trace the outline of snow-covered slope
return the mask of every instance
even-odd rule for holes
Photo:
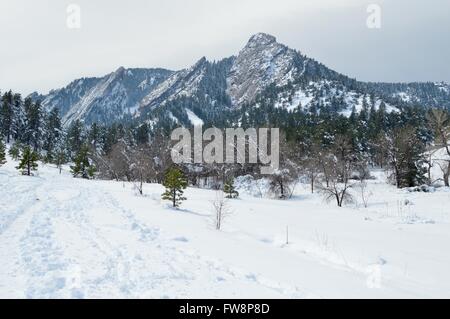
[[[49,111],[54,108],[57,107],[62,115],[64,115],[71,110],[72,106],[76,104],[94,87],[101,81],[101,78],[84,78],[73,81],[65,87],[60,89],[50,91],[48,95],[41,95],[34,93],[30,96],[35,100],[40,100],[45,110]]]
[[[317,194],[310,194],[308,185],[299,185],[292,200],[282,201],[250,196],[243,188],[247,182],[240,183],[241,198],[229,202],[232,213],[225,221],[223,231],[215,231],[211,217],[215,191],[188,188],[182,209],[174,210],[160,200],[162,185],[145,184],[143,197],[136,194],[131,183],[74,179],[65,169],[60,176],[57,169],[40,163],[38,175],[33,177],[20,176],[15,168],[17,164],[9,158],[7,164],[0,167],[0,188],[2,192],[0,207],[0,298],[304,298],[313,297],[336,298],[450,298],[450,249],[450,218],[448,189],[442,188],[433,193],[416,193],[386,185],[383,171],[372,172],[378,179],[369,182],[370,197],[368,207],[352,205],[338,210],[333,202],[328,204]],[[290,233],[286,244],[287,227]]]
[[[194,95],[198,91],[200,82],[205,75],[207,61],[203,56],[195,65],[190,68],[173,73],[169,78],[160,84],[145,97],[144,97],[140,103],[140,107],[155,107],[179,97],[189,97]]]
[[[337,112],[346,116],[350,116],[353,110],[358,113],[364,108],[368,111],[372,105],[378,110],[382,102],[385,108],[388,113],[393,112],[400,112],[398,108],[392,105],[383,98],[362,91],[358,91],[349,88],[336,81],[331,81],[323,80],[323,81],[293,84],[289,89],[282,90],[277,96],[275,103],[276,107],[285,109],[289,111],[301,110],[306,112],[321,107]]]
[[[66,126],[71,124],[75,120],[82,120],[89,124],[94,122],[105,123],[110,123],[120,120],[126,116],[132,116],[138,108],[139,102],[152,90],[161,82],[165,80],[172,72],[161,69],[126,69],[122,67],[116,71],[101,78],[92,78],[77,80],[73,82],[66,87],[49,93],[49,95],[45,96],[34,95],[33,98],[41,100],[44,107],[48,110],[55,108],[59,109],[63,118],[63,122]]]

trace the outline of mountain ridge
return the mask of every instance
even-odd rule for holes
[[[277,96],[273,101],[275,106],[289,110],[328,107],[345,115],[352,109],[361,109],[363,100],[378,105],[382,102],[391,106],[392,110],[415,105],[426,107],[450,107],[450,84],[443,82],[384,83],[380,82],[361,82],[339,73],[287,46],[278,42],[274,36],[264,33],[257,33],[251,37],[237,55],[210,63],[204,56],[192,66],[183,70],[173,71],[157,68],[119,68],[115,71],[102,77],[76,79],[64,88],[50,91],[46,96],[34,93],[30,96],[35,100],[39,99],[46,110],[58,108],[66,126],[79,119],[89,125],[94,122],[111,123],[127,119],[140,121],[159,120],[154,116],[166,113],[172,116],[176,113],[185,118],[187,109],[203,120],[208,121],[209,114],[219,114],[224,111],[240,109],[245,105],[258,105],[257,101],[270,91],[277,91]]]

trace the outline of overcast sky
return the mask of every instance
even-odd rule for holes
[[[113,71],[120,66],[131,67],[162,67],[175,70],[188,67],[204,56],[211,60],[237,54],[252,34],[259,32],[269,33],[277,37],[278,41],[288,45],[340,72],[358,79],[368,81],[450,81],[450,1],[446,0],[230,0],[134,0],[122,1],[100,0],[0,0],[0,90],[11,89],[26,95],[35,90],[46,94],[50,89],[64,86],[74,79],[85,76],[100,76]],[[381,10],[381,29],[369,29],[366,24],[368,4],[380,4]],[[67,6],[73,3],[79,5],[81,12],[81,29],[71,29],[67,27]]]

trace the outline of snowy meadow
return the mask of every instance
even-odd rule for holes
[[[214,203],[218,191],[189,187],[184,194],[188,198],[179,209],[172,208],[169,202],[161,200],[162,186],[158,184],[144,184],[142,196],[132,183],[72,178],[68,167],[64,166],[61,173],[55,166],[40,163],[36,176],[21,176],[16,169],[17,162],[8,157],[8,162],[0,168],[0,185],[2,197],[0,208],[0,297],[5,298],[330,298],[450,298],[450,251],[448,247],[450,240],[450,190],[444,187],[425,193],[396,188],[386,183],[386,174],[380,170],[371,171],[374,178],[368,181],[367,208],[356,192],[354,202],[339,209],[334,202],[326,202],[321,194],[310,192],[308,184],[297,183],[292,198],[283,201],[271,198],[264,183],[247,178],[238,178],[235,184],[240,193],[239,198],[227,200],[228,212],[220,231],[214,227]]]

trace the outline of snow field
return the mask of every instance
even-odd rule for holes
[[[8,163],[0,168],[0,297],[5,298],[348,298],[450,298],[450,207],[450,190],[441,188],[432,193],[413,193],[386,185],[384,173],[377,171],[373,173],[377,178],[369,183],[371,193],[368,209],[355,202],[339,210],[333,202],[325,203],[319,194],[310,194],[308,185],[298,184],[293,199],[282,201],[251,195],[253,187],[240,185],[241,198],[229,202],[233,214],[225,221],[223,231],[215,231],[211,217],[215,191],[189,187],[185,193],[188,200],[176,211],[160,200],[162,185],[148,184],[144,186],[144,196],[137,195],[130,183],[106,181],[89,181],[72,178],[66,169],[61,176],[55,167],[40,164],[38,174],[32,177],[20,176],[14,168],[17,164],[8,159]],[[289,244],[285,243],[289,229]]]

